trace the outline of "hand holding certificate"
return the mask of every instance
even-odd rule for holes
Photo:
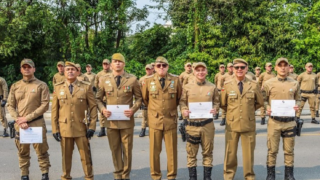
[[[295,100],[271,100],[271,116],[280,116],[291,117],[295,117],[295,108],[294,110],[295,104]]]
[[[193,103],[189,103],[189,110],[191,113],[189,114],[189,118],[192,119],[210,118],[214,117],[213,116],[212,112],[211,114],[212,106],[212,102],[191,102]]]
[[[127,117],[125,113],[125,111],[130,110],[129,105],[107,105],[107,110],[111,112],[111,115],[109,116],[107,120],[130,120],[130,117]]]
[[[20,142],[21,144],[25,144],[42,143],[43,142],[42,129],[42,127],[30,127],[26,129],[19,128],[21,129],[19,130],[20,136]]]

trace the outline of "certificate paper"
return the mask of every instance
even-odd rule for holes
[[[189,103],[189,111],[191,111],[190,115],[189,113],[189,118],[192,119],[210,118],[214,117],[213,116],[210,112],[212,108],[212,102],[191,102],[193,103]]]
[[[20,142],[21,144],[25,144],[42,143],[43,142],[42,129],[42,127],[30,127],[26,129],[20,129],[19,134],[20,132]]]
[[[107,107],[106,107],[108,111],[111,111],[111,116],[106,120],[130,120],[130,118],[126,116],[125,117],[124,111],[126,110],[130,110],[129,105],[107,105]]]
[[[295,100],[271,100],[271,116],[282,116],[291,117],[295,117],[295,112],[294,108],[295,104]]]

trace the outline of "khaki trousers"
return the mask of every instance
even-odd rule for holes
[[[5,107],[1,107],[0,105],[0,120],[2,124],[2,125],[6,130],[8,128],[8,124],[5,111]]]
[[[203,166],[207,167],[211,167],[213,166],[212,161],[213,163],[213,154],[214,140],[215,130],[214,123],[212,122],[202,127],[190,126],[186,126],[186,131],[188,135],[195,137],[201,137],[201,142],[203,161]],[[187,167],[193,167],[197,166],[197,157],[199,146],[199,144],[193,144],[189,142],[186,143],[187,157]]]
[[[310,107],[311,117],[314,118],[315,118],[315,109],[316,99],[317,95],[315,94],[310,94],[302,93],[301,96],[301,103],[299,109],[299,110],[296,114],[297,117],[300,117],[301,113],[305,103],[307,99]]]
[[[47,131],[45,126],[43,126],[43,143],[38,143],[32,144],[33,147],[38,157],[38,161],[40,169],[43,174],[49,172],[50,163],[48,151],[49,147],[47,141],[46,133]],[[30,144],[20,144],[20,141],[17,139],[15,139],[15,143],[18,150],[19,164],[19,165],[21,172],[21,176],[28,175],[29,175],[30,159],[31,159],[30,154]]]
[[[85,180],[92,180],[94,179],[92,165],[91,157],[88,144],[89,144],[88,139],[84,136],[82,137],[74,137],[69,138],[67,137],[62,137],[61,140],[62,160],[62,166],[63,174],[61,177],[62,180],[68,180],[73,178],[70,176],[72,164],[72,158],[74,147],[75,142],[79,151],[82,165],[85,176]]]
[[[167,178],[170,179],[175,179],[177,174],[177,128],[172,129],[168,130],[159,130],[151,128],[149,129],[150,149],[150,164],[151,178],[154,180],[158,180],[162,178],[162,176],[160,168],[160,155],[162,148],[162,140],[164,140],[166,148],[167,160]]]
[[[276,161],[279,148],[279,144],[281,135],[281,131],[282,132],[290,130],[295,129],[296,123],[295,121],[287,122],[283,122],[277,121],[271,118],[269,118],[268,125],[268,139],[267,144],[268,148],[267,165],[271,167],[276,165]],[[295,137],[284,137],[282,138],[283,142],[284,160],[285,166],[293,167],[294,163],[294,153]]]
[[[240,137],[241,139],[242,152],[243,162],[243,169],[244,179],[247,180],[254,180],[255,176],[253,168],[254,162],[254,153],[256,137],[256,133],[255,131],[249,132],[234,132],[226,130],[225,131],[225,143],[226,141],[225,150],[224,171],[224,179],[227,180],[233,180],[234,177],[238,166],[237,157],[238,144]]]
[[[266,110],[264,106],[263,105],[260,109],[260,116],[261,118],[265,118],[266,112]],[[264,99],[266,98],[266,92],[263,90],[261,91]]]
[[[112,153],[112,157],[115,170],[113,174],[114,174],[114,179],[130,179],[130,175],[132,164],[132,160],[133,138],[133,134],[134,130],[133,128],[121,129],[114,129],[108,128],[107,132],[109,144],[110,149]]]
[[[317,112],[319,110],[320,98],[320,93],[319,95],[320,91],[320,88],[318,88],[319,93],[315,96],[317,96],[316,100],[316,104],[315,109]]]
[[[147,110],[142,110],[142,117],[141,128],[145,128],[148,127],[148,119]]]

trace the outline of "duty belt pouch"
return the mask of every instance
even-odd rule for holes
[[[16,131],[15,134],[15,139],[20,140],[19,132]]]
[[[288,137],[295,137],[296,135],[296,127],[294,127],[294,128],[290,130],[284,131],[281,132],[281,137],[285,138]]]
[[[188,134],[186,134],[187,142],[188,142],[192,144],[198,144],[202,142],[201,139],[201,137],[195,137]]]
[[[302,101],[306,102],[307,100],[307,98],[306,97],[302,97],[301,95],[301,101]]]

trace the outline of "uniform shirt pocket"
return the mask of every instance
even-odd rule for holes
[[[245,96],[246,98],[246,102],[253,102],[255,95],[254,97],[254,92],[247,92]]]
[[[156,90],[154,91],[150,91],[150,96],[153,98],[158,98],[159,92],[160,91]]]
[[[169,97],[169,99],[174,99],[175,98],[177,93],[176,89],[168,89]]]
[[[112,86],[108,86],[105,90],[106,92],[106,96],[109,97],[113,97],[114,95],[114,88]]]
[[[66,103],[67,97],[67,95],[63,93],[62,95],[61,92],[58,96],[59,102],[63,104]]]

